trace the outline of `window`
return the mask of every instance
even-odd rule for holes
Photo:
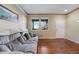
[[[38,30],[39,28],[39,19],[32,19],[32,30]]]
[[[41,30],[48,30],[48,19],[41,19]]]
[[[48,30],[48,19],[32,19],[32,30]]]

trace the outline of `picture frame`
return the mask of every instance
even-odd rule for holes
[[[0,20],[10,21],[13,22],[17,22],[18,20],[18,14],[17,14],[9,9],[0,4]]]

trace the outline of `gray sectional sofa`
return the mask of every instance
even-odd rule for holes
[[[28,34],[30,33],[23,32],[19,32],[17,33],[16,33],[8,35],[4,35],[0,36],[0,54],[24,54],[22,53],[29,54],[36,54],[37,52],[38,36],[32,36]],[[26,35],[27,34],[29,35]],[[28,37],[30,38],[27,38]]]

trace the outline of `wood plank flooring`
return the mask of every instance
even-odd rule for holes
[[[63,39],[39,39],[38,46],[38,54],[78,54],[79,52],[79,44],[77,44],[73,42],[69,41],[71,40]]]

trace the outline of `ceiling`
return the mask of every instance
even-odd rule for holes
[[[27,14],[67,14],[77,9],[78,7],[79,9],[79,4],[20,4],[19,6],[25,10],[26,13],[27,11]],[[66,11],[63,10],[67,9],[66,10]]]

